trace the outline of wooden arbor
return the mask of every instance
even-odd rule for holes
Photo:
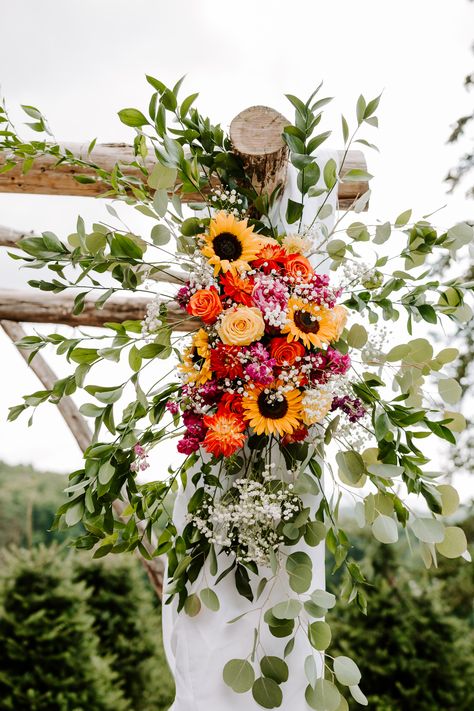
[[[39,294],[34,289],[18,291],[0,289],[0,325],[14,343],[25,335],[20,322],[65,324],[71,326],[100,326],[109,320],[143,319],[148,299],[139,298],[121,299],[116,297],[109,299],[104,309],[96,310],[93,298],[88,300],[82,313],[77,316],[72,315],[73,297]],[[277,185],[285,182],[288,158],[288,150],[281,137],[283,128],[290,123],[280,114],[269,107],[255,106],[241,112],[231,123],[230,134],[235,153],[239,155],[258,192],[270,193]],[[101,182],[79,183],[74,178],[74,174],[86,175],[94,171],[83,166],[63,165],[55,166],[56,160],[49,156],[37,158],[28,173],[23,174],[21,163],[8,172],[0,173],[0,192],[13,193],[55,195],[100,196],[105,190]],[[102,144],[95,147],[87,159],[109,172],[117,163],[124,174],[132,176],[137,174],[137,169],[130,165],[134,159],[132,147],[124,144]],[[90,444],[91,434],[86,422],[70,398],[63,398],[58,407],[82,451]],[[355,200],[369,189],[367,183],[341,181],[338,186],[339,207],[349,209]],[[155,558],[150,561],[139,555],[157,595],[161,597],[163,577],[162,560]],[[50,389],[56,380],[55,374],[40,355],[36,355],[30,365],[46,389]],[[345,156],[340,178],[353,169],[366,170],[364,155],[359,151],[349,151]],[[0,227],[0,246],[15,248],[22,237],[32,235],[5,227]],[[189,330],[190,324],[182,321],[182,313],[170,306],[170,323],[176,322],[176,330]],[[87,153],[87,146],[79,144],[66,144],[67,148],[79,159]],[[155,276],[161,281],[182,283],[182,275],[178,272]],[[125,504],[117,500],[114,507],[117,516],[121,517]],[[203,196],[189,193],[184,199],[195,202],[203,201]],[[155,548],[152,541],[149,546],[150,553]],[[0,167],[5,159],[0,152]],[[154,161],[149,159],[151,169]]]

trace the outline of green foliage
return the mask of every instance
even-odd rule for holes
[[[89,556],[83,555],[74,559],[75,579],[85,584],[89,593],[88,608],[94,619],[93,628],[100,641],[100,648],[112,654],[111,666],[117,675],[117,685],[122,691],[125,698],[130,701],[131,708],[143,711],[160,711],[168,708],[174,697],[173,682],[166,663],[161,643],[161,616],[157,601],[151,590],[137,561],[131,558],[91,561]]]
[[[348,655],[357,658],[370,707],[377,711],[392,711],[396,709],[415,709],[425,711],[441,708],[447,711],[466,711],[474,705],[474,621],[472,609],[473,582],[472,569],[468,564],[453,566],[452,562],[443,560],[433,576],[419,566],[408,574],[406,568],[408,561],[368,542],[365,536],[359,538],[357,557],[365,549],[364,566],[375,586],[368,592],[368,615],[363,617],[354,605],[339,607],[329,617],[333,633],[332,654]],[[472,534],[472,518],[463,526]],[[337,675],[340,662],[333,666]],[[349,707],[356,708],[352,700]]]
[[[93,619],[87,609],[88,594],[84,586],[73,581],[69,563],[60,558],[56,549],[42,548],[30,553],[19,551],[4,555],[2,569],[3,579],[0,608],[0,710],[7,711],[21,709],[27,711],[69,711],[73,709],[94,709],[98,711],[126,711],[129,707],[117,685],[117,676],[112,672],[108,659],[99,656],[99,641],[92,629]]]
[[[63,501],[67,479],[62,475],[50,472],[42,472],[26,465],[10,466],[0,461],[0,548],[10,545],[29,546],[41,543],[61,542],[80,534],[81,527],[52,532],[50,531],[57,510]]]

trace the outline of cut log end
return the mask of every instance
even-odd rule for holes
[[[291,123],[284,116],[275,110],[264,106],[254,106],[244,110],[233,119],[230,126],[230,136],[234,153],[241,158],[245,170],[249,176],[255,189],[259,194],[263,192],[271,194],[278,185],[285,185],[288,156],[288,149],[282,138],[283,128]]]

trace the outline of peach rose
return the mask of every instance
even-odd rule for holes
[[[334,341],[339,339],[346,324],[348,316],[348,311],[344,306],[340,305],[336,305],[331,312],[333,320],[333,324],[335,329],[335,336]]]
[[[314,274],[313,269],[307,258],[300,254],[290,254],[285,260],[285,266],[287,275],[294,278],[298,282],[309,282]]]
[[[290,365],[294,364],[297,357],[303,357],[307,351],[301,342],[295,341],[289,344],[286,337],[277,337],[272,339],[270,346],[270,354],[272,358],[274,358],[278,366],[283,366],[285,362]]]
[[[261,311],[255,307],[238,306],[238,307],[226,310],[223,315],[217,330],[222,342],[227,345],[246,346],[258,340],[263,336],[265,329],[265,323]]]
[[[188,303],[187,308],[188,313],[199,318],[206,324],[212,324],[217,320],[217,316],[222,312],[223,308],[217,291],[215,287],[211,287],[209,290],[199,290],[192,295]]]

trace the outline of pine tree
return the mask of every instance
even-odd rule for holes
[[[120,687],[133,708],[142,711],[161,711],[169,707],[174,697],[174,687],[172,678],[167,666],[161,642],[161,619],[160,608],[136,559],[122,556],[92,561],[87,554],[75,560],[76,579],[83,581],[92,593],[88,600],[89,609],[95,620],[94,628],[100,640],[101,648],[109,650],[113,656],[112,667],[117,673]]]
[[[335,611],[330,619],[335,643],[331,653],[351,656],[357,661],[362,673],[361,685],[373,711],[467,711],[474,708],[474,647],[472,631],[453,617],[446,605],[434,595],[433,587],[420,585],[416,580],[406,580],[401,568],[396,565],[388,547],[379,548],[371,562],[373,574],[370,578],[375,588],[369,593],[368,616],[364,617],[354,605]],[[351,708],[361,708],[352,703]]]
[[[93,619],[87,610],[88,594],[83,584],[73,581],[71,568],[58,549],[40,548],[31,552],[18,550],[2,556],[2,583],[0,595],[0,711],[125,711],[129,708],[116,684],[116,679],[106,658],[98,656],[98,640],[93,630]]]

